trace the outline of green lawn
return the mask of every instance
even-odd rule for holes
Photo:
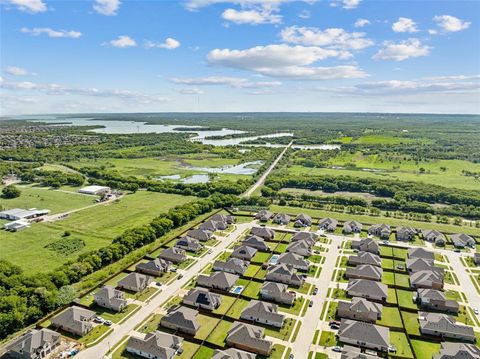
[[[394,284],[394,273],[392,272],[384,272],[382,276],[382,283],[383,283],[389,286],[393,286]]]
[[[382,268],[384,269],[388,269],[393,270],[394,266],[394,261],[392,259],[388,259],[384,258],[382,260]]]
[[[401,357],[402,358],[414,358],[412,351],[408,342],[407,336],[403,333],[399,332],[390,331],[390,344],[396,345],[395,346],[397,350],[395,353],[396,355]]]
[[[441,344],[437,342],[430,342],[421,340],[413,339],[411,341],[413,349],[414,352],[417,359],[431,359],[434,355],[439,353],[441,346]]]
[[[322,331],[319,342],[319,345],[324,346],[335,346],[337,342],[337,341],[335,338],[335,333],[328,331]]]
[[[328,321],[336,318],[336,314],[338,306],[338,302],[334,301],[330,301],[328,305],[328,307],[324,321]]]
[[[143,291],[139,293],[137,293],[134,297],[136,300],[143,301],[147,300],[149,298],[156,293],[160,292],[159,291],[159,289],[154,287],[148,287]]]
[[[196,339],[205,340],[209,335],[215,326],[219,321],[219,319],[201,314],[197,314],[197,321],[199,325],[199,328],[195,336]]]
[[[87,345],[90,343],[94,342],[111,329],[111,328],[105,325],[97,325],[88,333],[79,339],[79,342]]]
[[[387,303],[393,304],[397,304],[397,300],[394,288],[388,288]]]
[[[228,334],[228,329],[229,331],[233,323],[228,321],[223,320],[218,323],[217,327],[213,330],[209,336],[208,335],[207,341],[218,345],[223,346],[225,345],[225,340]]]
[[[214,350],[208,347],[204,346],[202,346],[196,353],[193,357],[193,359],[202,359],[209,358],[213,357]],[[192,358],[192,354],[191,352],[189,356],[183,356],[184,353],[181,354],[183,355],[178,358],[183,358],[188,359]],[[196,345],[197,347],[199,346],[197,345]]]
[[[297,296],[292,306],[288,306],[284,304],[279,304],[279,311],[292,314],[295,315],[299,315],[305,300],[303,296]]]
[[[309,294],[313,287],[313,285],[309,283],[305,282],[300,288],[294,287],[289,287],[288,290],[292,290],[302,294]]]
[[[227,311],[234,302],[235,302],[236,298],[236,297],[229,296],[225,295],[221,295],[221,302],[220,306],[216,309],[212,311],[212,313],[219,314],[226,314]]]
[[[249,301],[242,299],[237,299],[233,305],[228,311],[225,316],[235,319],[239,319],[242,312],[248,305]]]
[[[90,308],[91,310],[95,311],[98,315],[102,317],[106,320],[109,320],[113,322],[113,323],[117,323],[121,320],[129,315],[138,308],[138,305],[134,304],[129,304],[123,311],[119,312],[114,312],[101,307],[95,305]]]
[[[136,330],[143,333],[148,333],[157,330],[160,326],[160,322],[163,316],[164,315],[157,314],[153,314],[152,316],[148,318],[148,320],[140,325]]]
[[[181,355],[175,357],[175,359],[188,359],[192,358],[193,354],[198,350],[199,354],[203,348],[199,349],[199,345],[184,340],[181,347],[183,351]],[[211,349],[207,348],[205,348],[209,350]],[[197,358],[197,356],[194,357]]]
[[[242,293],[242,295],[244,295],[250,298],[255,299],[259,299],[260,297],[260,292],[262,284],[262,283],[251,281],[244,289]]]
[[[251,262],[263,263],[267,262],[271,255],[270,253],[261,252],[257,252],[253,258],[252,258]]]
[[[403,274],[395,273],[395,279],[396,285],[401,287],[410,288],[409,276],[405,274]]]
[[[397,289],[398,303],[398,305],[402,308],[418,309],[417,308],[417,304],[413,302],[413,294],[416,292],[410,291]]]
[[[285,347],[285,346],[278,344],[274,344],[274,345],[270,354],[268,357],[270,359],[280,359],[282,358],[286,348]],[[257,357],[258,359],[262,359],[266,357],[259,355]]]
[[[288,340],[289,339],[293,329],[296,322],[294,319],[290,318],[286,318],[283,327],[281,328],[265,327],[265,335],[277,338],[283,340]]]
[[[402,311],[401,313],[405,326],[405,327],[407,334],[416,335],[420,335],[420,332],[419,327],[420,327],[418,319],[418,315],[417,313],[413,313]]]
[[[258,271],[261,270],[261,266],[260,265],[256,265],[252,264],[250,265],[249,265],[247,269],[243,275],[245,277],[253,278]]]
[[[402,328],[403,326],[398,308],[394,307],[383,306],[383,310],[381,320],[377,320],[376,324],[393,328]]]

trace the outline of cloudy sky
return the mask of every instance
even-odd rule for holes
[[[146,1],[110,0],[55,1],[43,0],[1,0],[0,114],[108,112],[219,111],[291,111],[480,113],[480,1],[416,1],[322,0],[294,1],[222,0]]]

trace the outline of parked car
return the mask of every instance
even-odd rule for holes
[[[208,251],[208,254],[214,253],[213,252],[210,248]]]
[[[477,315],[479,314],[479,312],[478,308],[474,307],[476,308],[473,308],[474,313]]]
[[[335,352],[342,352],[342,347],[338,346],[335,346],[331,349]]]
[[[394,352],[392,353],[396,352],[397,349],[396,348],[394,345],[389,345],[388,350],[390,352]]]
[[[177,272],[177,268],[175,267],[171,267],[170,270],[170,272],[175,272],[173,273]]]
[[[318,292],[318,288],[315,287],[313,291],[313,295],[316,295]]]
[[[329,323],[329,325],[339,325],[342,323],[339,321],[335,320],[331,320]]]
[[[330,327],[332,329],[337,330],[341,327],[339,325],[335,324],[331,324]]]
[[[183,274],[178,274],[180,275],[176,278],[179,279],[183,278]]]
[[[100,316],[96,316],[94,319],[95,322],[98,323],[103,323],[106,321]]]
[[[312,307],[313,306],[313,302],[314,301],[310,300],[309,305],[309,307]]]
[[[113,324],[112,321],[108,320],[105,320],[103,324],[107,326],[111,326]]]

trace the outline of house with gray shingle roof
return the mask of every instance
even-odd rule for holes
[[[87,334],[93,328],[92,319],[96,316],[95,312],[76,306],[71,306],[64,311],[52,318],[51,321],[52,326],[70,333],[80,336]]]
[[[262,355],[268,356],[272,349],[273,343],[265,338],[264,328],[240,322],[236,321],[233,324],[228,333],[226,340],[227,345],[240,349],[256,353]]]
[[[18,337],[6,347],[7,353],[7,358],[24,359],[39,359],[44,358],[47,356],[59,346],[61,342],[61,335],[54,331],[44,328],[39,330],[35,329],[32,329]]]
[[[444,277],[440,272],[432,270],[420,270],[422,271],[415,272],[410,274],[410,284],[412,288],[417,289],[422,288],[439,289],[443,289],[444,281]]]
[[[378,355],[372,355],[364,353],[362,353],[361,348],[356,347],[348,345],[344,345],[342,349],[342,353],[340,359],[378,359]]]
[[[219,229],[217,226],[217,222],[210,220],[208,220],[204,222],[198,227],[198,229],[208,231],[213,233],[214,232]]]
[[[266,280],[269,281],[277,282],[299,287],[303,285],[304,281],[304,277],[298,274],[297,275],[297,270],[292,267],[285,264],[276,264],[269,267],[266,276]]]
[[[235,284],[239,278],[239,276],[234,274],[229,273],[220,271],[221,272],[213,272],[210,276],[206,275],[199,275],[197,279],[197,283],[199,286],[227,291],[229,291]]]
[[[354,268],[348,267],[345,272],[345,277],[349,279],[366,279],[370,280],[379,281],[382,279],[383,271],[381,267],[369,265],[359,265]]]
[[[257,249],[250,246],[244,245],[239,245],[241,246],[236,247],[233,252],[232,251],[231,257],[249,261],[254,257],[257,251]]]
[[[175,247],[188,251],[196,253],[201,250],[203,246],[200,244],[198,240],[185,236],[183,237],[182,237],[175,243]]]
[[[185,250],[175,247],[171,247],[173,248],[167,248],[162,251],[159,255],[158,258],[159,258],[175,263],[181,263],[188,259],[187,258]]]
[[[170,262],[162,258],[156,258],[156,259],[148,261],[149,262],[143,262],[136,265],[135,269],[137,272],[149,275],[156,277],[160,276],[164,273],[168,271],[170,266]]]
[[[434,243],[437,246],[444,246],[446,242],[446,239],[444,235],[440,232],[436,230],[427,229],[421,231],[423,239],[426,241]]]
[[[348,260],[348,264],[351,265],[360,265],[367,264],[376,266],[381,267],[381,259],[378,255],[368,252],[360,251],[355,255],[349,256]]]
[[[197,320],[198,311],[184,306],[181,306],[176,308],[171,311],[161,319],[160,325],[173,330],[177,330],[184,333],[189,334],[194,336],[200,327]]]
[[[264,239],[265,240],[271,240],[273,239],[275,235],[275,231],[273,229],[262,227],[252,227],[250,233],[251,235],[259,237]]]
[[[140,292],[147,288],[152,281],[152,277],[138,273],[133,272],[129,274],[125,277],[123,279],[119,280],[117,286],[124,289],[134,292]]]
[[[235,223],[235,217],[231,215],[218,213],[214,215],[210,218],[210,219],[217,222],[223,222],[227,224],[231,224]]]
[[[284,225],[288,225],[291,219],[290,215],[279,213],[273,218],[273,222],[277,224]]]
[[[127,305],[127,301],[124,292],[117,290],[111,286],[104,286],[94,294],[94,302],[99,306],[115,311],[119,312],[123,310]]]
[[[184,296],[182,302],[187,305],[193,306],[199,308],[210,310],[213,310],[217,308],[221,305],[221,297],[219,294],[213,293],[206,289],[200,288],[193,288]]]
[[[226,261],[215,261],[213,265],[213,269],[217,271],[221,271],[234,274],[243,275],[247,269],[249,265],[249,262],[236,258],[230,258]]]
[[[474,248],[476,244],[474,238],[468,235],[464,234],[454,234],[449,238],[451,238],[453,245],[457,248],[462,248],[469,247]]]
[[[271,250],[265,242],[263,238],[253,235],[249,235],[246,239],[242,241],[242,244],[256,249],[260,251],[267,252]]]
[[[129,353],[145,358],[168,359],[173,359],[183,343],[183,338],[174,335],[159,331],[155,331],[150,333],[141,335],[137,333],[129,338],[125,350]]]
[[[363,298],[353,297],[351,302],[341,301],[338,302],[337,313],[338,317],[367,322],[374,323],[381,318],[383,309],[383,305],[379,304],[380,303],[371,302]]]
[[[286,251],[287,252],[295,253],[295,254],[306,257],[306,256],[310,256],[312,253],[312,249],[311,251],[312,246],[306,241],[308,240],[298,240],[294,242],[292,242],[287,246]]]
[[[256,355],[255,354],[233,348],[230,348],[225,350],[221,350],[219,349],[215,350],[214,355],[211,359],[255,359]]]
[[[387,352],[390,344],[389,337],[389,329],[385,327],[380,326],[369,323],[346,319],[342,319],[338,333],[338,337],[341,342],[369,349],[371,349],[383,352]]]
[[[213,237],[213,233],[211,231],[199,229],[192,229],[187,232],[186,236],[197,240],[200,241],[206,242],[207,241]]]
[[[395,236],[396,234],[396,240],[399,241],[412,241],[415,239],[416,231],[414,228],[405,226],[398,226],[400,227],[396,227]]]
[[[352,241],[352,249],[355,249],[359,251],[372,253],[374,254],[378,254],[380,253],[379,246],[377,242],[370,238],[366,238],[360,240]]]
[[[240,318],[244,320],[251,321],[275,327],[282,328],[285,320],[285,315],[278,313],[278,306],[272,303],[255,300],[250,300],[248,305],[242,312]]]
[[[445,314],[437,313],[419,312],[420,332],[425,335],[429,335],[446,339],[452,339],[465,341],[474,343],[476,339],[474,331],[472,327],[455,323],[456,319],[453,317]]]
[[[480,358],[480,348],[473,344],[469,344],[454,342],[442,342],[441,345],[441,349],[439,354],[434,355],[432,359],[476,359]]]
[[[473,259],[474,263],[476,266],[480,266],[480,253],[474,253],[473,255]]]
[[[377,236],[383,239],[389,239],[391,232],[391,228],[389,225],[385,224],[373,224],[368,230],[368,234],[373,236]]]
[[[286,252],[288,253],[282,253],[278,258],[277,263],[284,264],[286,264],[298,270],[304,271],[308,271],[310,264],[311,263],[302,256],[291,252]]]
[[[318,235],[312,232],[308,232],[302,231],[294,234],[291,239],[291,242],[301,241],[305,241],[309,243],[310,246],[313,246],[318,239],[319,237]]]
[[[363,279],[353,279],[348,282],[347,288],[347,295],[354,297],[359,297],[368,299],[380,302],[386,302],[388,295],[388,289],[387,285],[379,282]]]
[[[297,227],[308,227],[312,225],[312,217],[306,214],[302,213],[296,216],[298,217],[295,218],[295,222],[294,226]]]
[[[426,309],[449,312],[454,313],[458,313],[459,309],[459,305],[457,301],[451,300],[446,299],[445,293],[439,290],[433,289],[421,288],[417,290],[415,298],[416,302],[418,302],[421,307]]]
[[[421,258],[434,261],[435,258],[434,253],[423,248],[419,247],[415,247],[413,248],[409,248],[407,253],[407,257],[410,258]]]
[[[294,302],[296,297],[296,293],[288,290],[288,285],[286,284],[266,281],[262,286],[260,292],[262,299],[268,300],[283,304],[292,305]]]
[[[363,227],[364,226],[360,223],[356,221],[346,221],[345,223],[344,221],[343,232],[343,233],[347,234],[356,233],[360,233]]]
[[[406,261],[406,265],[407,271],[412,273],[417,271],[430,269],[434,267],[434,261],[421,258],[408,258]]]
[[[331,232],[335,231],[338,224],[338,221],[335,219],[327,217],[328,218],[324,218],[319,221],[319,228],[327,231]]]
[[[273,217],[273,213],[267,210],[262,210],[255,214],[255,219],[259,220],[262,222],[266,222],[272,218]]]

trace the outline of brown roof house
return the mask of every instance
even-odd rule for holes
[[[45,328],[39,330],[35,329],[32,329],[18,337],[6,347],[7,351],[7,358],[24,359],[41,359],[47,356],[60,345],[61,334]]]
[[[160,325],[166,328],[179,331],[190,335],[194,336],[200,327],[197,320],[198,311],[184,306],[181,306],[176,308],[171,311],[161,319]]]
[[[192,229],[187,232],[186,236],[197,240],[200,241],[205,242],[212,238],[213,237],[213,233],[211,231],[199,229]]]
[[[118,290],[111,286],[104,286],[98,291],[94,294],[94,302],[99,306],[115,311],[119,312],[123,310],[127,305],[127,300],[125,299],[125,295],[122,291]]]
[[[251,300],[246,308],[242,312],[240,318],[244,320],[251,321],[279,328],[282,328],[285,320],[285,315],[278,313],[278,306],[272,303],[255,300]]]
[[[159,331],[155,331],[147,334],[136,334],[130,337],[127,342],[126,351],[135,355],[146,358],[167,359],[173,359],[183,343],[183,338],[174,335]]]
[[[419,247],[415,247],[413,248],[409,248],[408,250],[407,257],[410,258],[421,258],[434,261],[435,258],[434,253],[423,248]]]
[[[167,248],[165,249],[160,253],[158,257],[165,260],[175,263],[180,263],[184,262],[187,258],[185,250],[179,248],[173,247],[171,248]]]
[[[288,291],[288,285],[286,284],[266,281],[262,286],[260,293],[263,299],[272,301],[283,304],[291,305],[294,303],[296,296],[295,292],[291,291]]]
[[[210,276],[206,275],[199,275],[197,279],[197,284],[200,286],[215,289],[221,290],[228,291],[233,287],[239,278],[239,276],[234,274],[229,273],[220,271],[221,272],[216,272],[211,274]]]
[[[346,221],[344,224],[343,229],[343,233],[347,234],[356,233],[360,233],[363,227],[364,226],[360,223],[356,221]]]
[[[185,236],[181,238],[175,243],[175,247],[188,251],[196,253],[201,250],[203,246],[199,242],[198,240]]]
[[[416,302],[418,302],[421,307],[425,309],[440,311],[455,313],[458,313],[459,309],[459,305],[457,301],[451,300],[446,299],[445,293],[441,291],[434,289],[422,288],[418,289],[415,297]]]
[[[250,246],[244,245],[242,245],[235,248],[231,255],[231,257],[249,261],[254,257],[257,251],[257,249]]]
[[[359,265],[354,268],[348,267],[345,272],[345,277],[349,279],[366,279],[370,280],[379,281],[382,279],[383,269],[380,267],[369,265]]]
[[[263,238],[253,235],[249,235],[246,239],[242,241],[242,244],[256,249],[260,251],[267,252],[271,250],[265,242]]]
[[[304,259],[304,257],[300,255],[290,252],[286,252],[288,253],[282,253],[278,258],[277,263],[284,264],[286,264],[298,270],[304,271],[308,271],[310,264],[308,260]]]
[[[360,265],[367,264],[376,266],[381,267],[381,259],[378,255],[368,252],[361,251],[356,254],[358,255],[350,256],[349,256],[348,260],[348,264],[351,265]]]
[[[455,318],[445,314],[437,313],[419,312],[420,332],[424,335],[428,335],[442,338],[443,339],[452,339],[470,342],[474,343],[476,340],[475,334],[473,328],[465,325],[457,324]]]
[[[335,231],[338,224],[338,222],[336,219],[330,218],[326,217],[328,218],[324,218],[319,221],[319,228],[327,231],[331,232]]]
[[[421,231],[423,239],[429,242],[433,243],[437,246],[444,246],[446,242],[446,239],[444,235],[440,232],[436,230],[427,229]]]
[[[312,232],[308,232],[302,231],[303,232],[298,232],[293,235],[291,239],[291,242],[302,241],[307,241],[311,247],[312,246],[313,246],[318,239],[319,237],[318,235]]]
[[[92,319],[96,316],[95,312],[76,306],[71,306],[64,311],[59,314],[51,319],[52,326],[54,327],[79,336],[82,336],[88,333],[93,328]]]
[[[385,224],[373,224],[368,230],[368,234],[373,236],[377,236],[383,239],[389,239],[391,232],[391,228],[389,225]]]
[[[359,297],[368,299],[380,302],[386,302],[388,295],[388,288],[385,284],[378,282],[369,280],[361,279],[353,279],[348,282],[347,288],[347,295],[354,297]]]
[[[134,272],[129,274],[118,282],[117,287],[128,290],[134,292],[140,292],[147,288],[152,281],[152,277]]]
[[[400,227],[396,227],[396,233],[395,233],[397,242],[398,241],[412,241],[415,239],[416,231],[414,228],[405,226],[398,226]]]
[[[221,350],[219,349],[215,350],[214,355],[211,359],[255,359],[256,355],[253,353],[251,353],[233,348],[230,348],[225,350]]]
[[[288,225],[291,219],[290,215],[279,213],[277,214],[276,214],[272,221],[277,224],[284,225]]]
[[[474,238],[468,235],[464,234],[455,234],[451,235],[452,244],[457,248],[462,248],[469,247],[474,248],[476,244]]]
[[[156,277],[160,276],[164,273],[168,271],[170,266],[170,262],[162,258],[156,258],[156,259],[148,261],[149,262],[143,262],[136,265],[135,269],[137,272],[149,275]]]
[[[439,289],[443,289],[444,281],[444,277],[440,272],[432,270],[420,270],[422,271],[415,272],[410,274],[410,284],[412,288],[417,289],[422,288]]]
[[[304,277],[297,274],[297,270],[292,267],[285,264],[276,264],[269,267],[266,276],[266,280],[269,281],[277,282],[298,287],[302,286],[304,282]]]
[[[221,305],[221,296],[218,294],[210,292],[206,289],[200,288],[193,288],[184,296],[182,302],[187,305],[193,306],[199,308],[210,310],[214,310]]]
[[[252,227],[250,233],[252,235],[263,238],[265,240],[271,240],[273,239],[275,235],[275,231],[273,229],[262,227]]]
[[[389,330],[388,328],[368,323],[346,319],[342,319],[338,333],[338,337],[341,342],[364,348],[383,352],[387,352],[390,345],[389,338]]]
[[[256,353],[261,355],[268,356],[272,349],[273,343],[265,338],[264,328],[236,321],[233,324],[229,331],[226,340],[227,345],[240,349]]]
[[[266,222],[272,218],[273,217],[273,213],[267,210],[262,210],[257,213],[256,212],[255,219],[261,220],[259,221],[263,222]]]
[[[351,302],[342,301],[338,301],[337,314],[340,318],[344,318],[361,321],[373,323],[382,318],[381,317],[383,309],[383,305],[379,304],[380,303],[371,302],[363,298],[353,297]]]
[[[380,253],[379,246],[377,242],[370,238],[367,238],[359,240],[355,241],[352,241],[352,249],[355,249],[359,251],[372,253],[374,254],[378,254]]]
[[[297,227],[307,227],[312,225],[312,217],[306,214],[302,213],[296,216],[298,217],[295,218],[295,222],[294,226]]]
[[[215,261],[213,265],[213,269],[217,271],[221,271],[234,274],[243,275],[247,269],[249,264],[249,262],[236,258],[230,258],[226,261]]]
[[[476,359],[480,358],[480,348],[473,344],[467,344],[455,342],[441,342],[441,348],[440,353],[433,356],[433,359]]]

